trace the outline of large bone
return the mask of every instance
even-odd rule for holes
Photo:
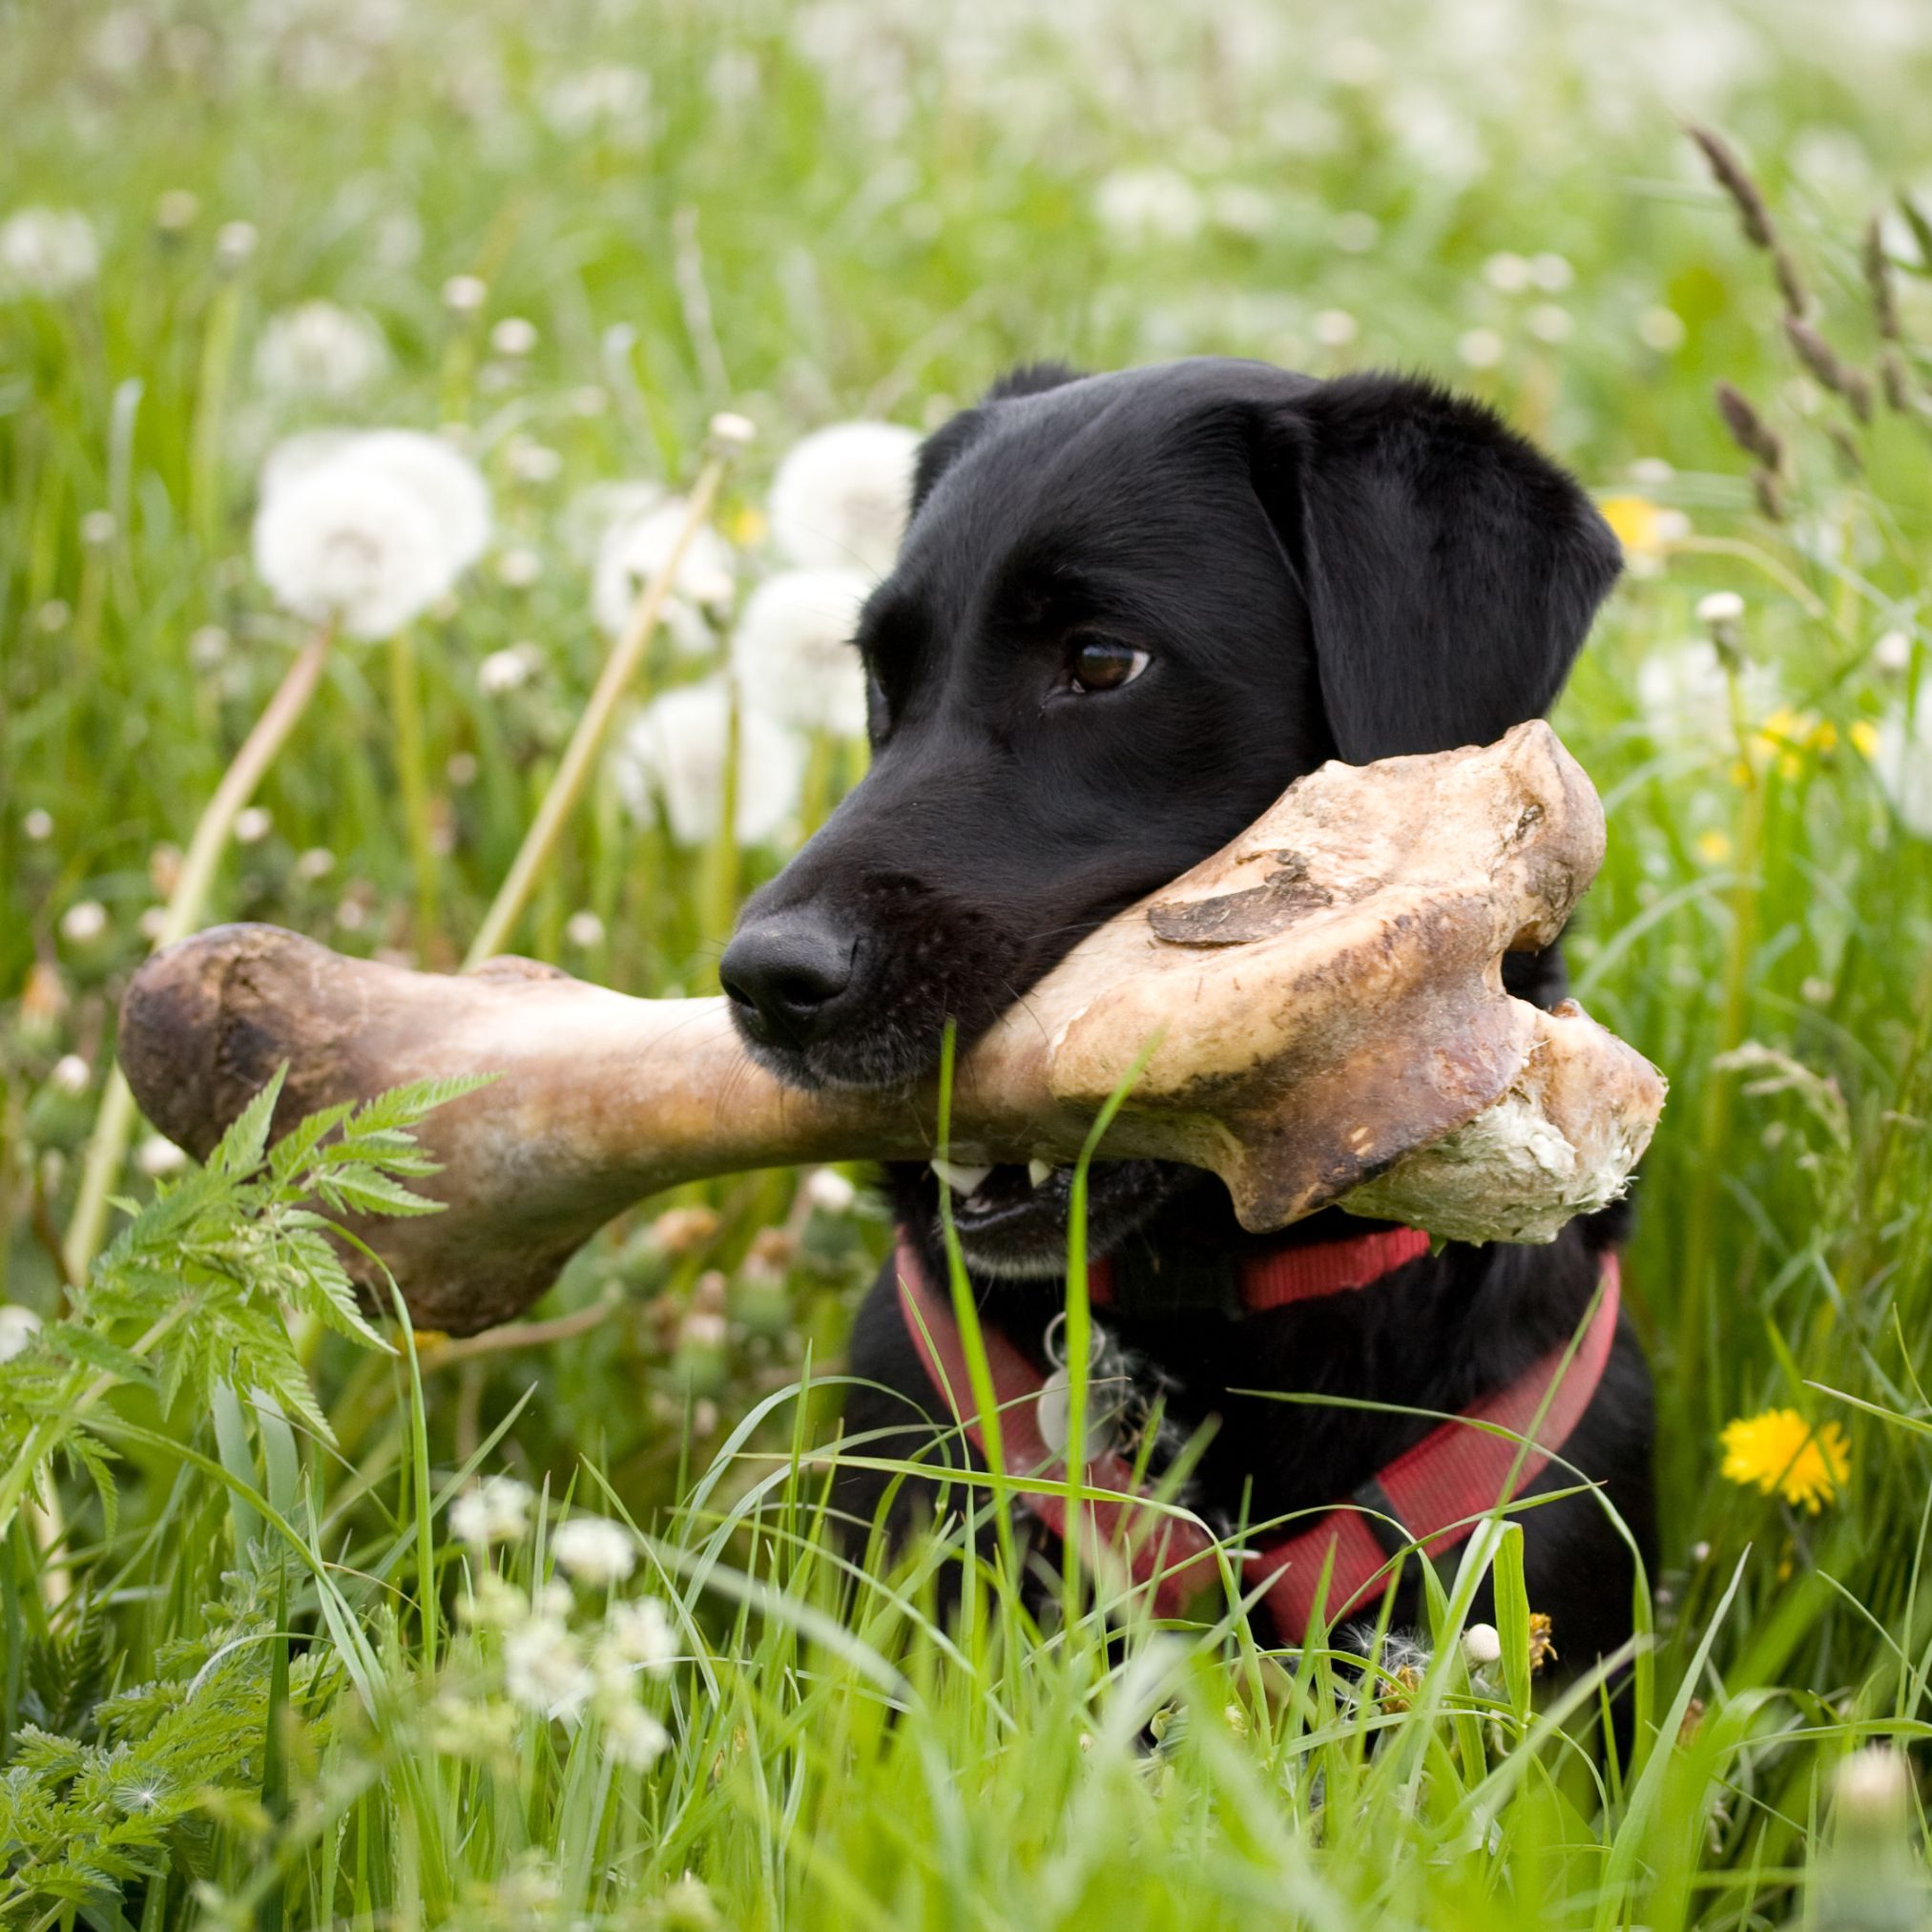
[[[1570,1004],[1544,1013],[1502,990],[1500,955],[1553,941],[1602,859],[1604,816],[1587,779],[1547,725],[1534,721],[1487,748],[1319,769],[1232,844],[1089,937],[964,1056],[955,1087],[951,1153],[958,1159],[1074,1158],[1101,1107],[1152,1049],[1100,1152],[1188,1161],[1221,1176],[1246,1227],[1274,1230],[1331,1202],[1460,1239],[1540,1240],[1619,1192],[1656,1123],[1665,1085],[1653,1067]],[[422,1135],[445,1167],[426,1187],[453,1212],[360,1228],[393,1271],[419,1324],[467,1333],[527,1307],[589,1235],[639,1197],[686,1180],[763,1166],[841,1158],[924,1157],[935,1151],[936,1093],[804,1092],[779,1085],[738,1044],[723,999],[634,1000],[524,961],[500,959],[469,977],[436,976],[343,957],[274,926],[214,927],[155,957],[136,975],[122,1011],[120,1056],[145,1112],[169,1136],[200,1156],[280,1064],[289,1068],[277,1131],[315,1109],[425,1076],[488,1071],[503,1077],[434,1113]]]

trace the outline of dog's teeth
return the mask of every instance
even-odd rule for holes
[[[1036,1190],[1045,1183],[1055,1171],[1053,1163],[1036,1158],[1029,1161],[1028,1169],[1030,1185]]]
[[[992,1171],[991,1164],[976,1165],[934,1158],[928,1163],[935,1174],[958,1195],[963,1197],[970,1195]]]

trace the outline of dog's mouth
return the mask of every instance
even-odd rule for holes
[[[966,1261],[977,1275],[1005,1278],[1041,1278],[1058,1275],[1066,1269],[1074,1167],[1039,1162],[986,1164],[935,1160],[931,1165],[934,1186],[932,1215],[939,1222],[939,1187],[950,1190],[952,1219]],[[1089,1171],[1086,1209],[1089,1254],[1101,1257],[1143,1223],[1194,1172],[1154,1160],[1096,1162]]]

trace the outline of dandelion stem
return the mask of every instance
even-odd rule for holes
[[[463,970],[471,970],[501,950],[510,936],[581,793],[626,689],[634,677],[669,598],[686,551],[713,507],[728,465],[728,455],[719,452],[708,460],[690,495],[685,518],[664,559],[634,603],[624,630],[611,651],[590,700],[582,714],[522,844],[463,962]]]
[[[333,627],[319,626],[298,654],[224,775],[197,824],[155,943],[156,951],[182,939],[199,924],[237,818],[250,800],[318,686],[333,642]],[[81,1282],[103,1239],[111,1188],[116,1183],[137,1111],[124,1074],[117,1066],[108,1077],[63,1250],[71,1279]]]
[[[416,941],[419,957],[429,958],[438,925],[437,859],[433,846],[413,626],[404,625],[389,640],[390,693],[396,736],[396,760],[414,874],[416,900]]]

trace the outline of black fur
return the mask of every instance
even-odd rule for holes
[[[1223,844],[1314,765],[1488,741],[1552,700],[1619,566],[1616,542],[1576,484],[1481,406],[1423,382],[1379,374],[1319,382],[1244,361],[1202,360],[1095,378],[1047,365],[1019,371],[927,440],[917,469],[914,513],[897,567],[867,603],[857,638],[871,680],[872,771],[784,873],[749,904],[722,968],[753,1049],[792,1082],[893,1091],[934,1069],[948,1015],[968,1042],[1093,927]],[[1180,1424],[1213,1426],[1195,1491],[1208,1513],[1257,1521],[1342,1498],[1429,1426],[1368,1413],[1233,1396],[1241,1387],[1339,1394],[1450,1412],[1511,1380],[1580,1320],[1615,1216],[1576,1224],[1551,1248],[1453,1248],[1371,1288],[1247,1319],[1154,1312],[1112,1318],[1121,1340],[1161,1371]],[[1634,1565],[1595,1501],[1581,1496],[1525,1515],[1531,1596],[1572,1664],[1615,1647],[1630,1631]],[[1067,1189],[1058,1179],[1036,1191],[1008,1183],[960,1222],[987,1316],[1030,1348],[1060,1302]],[[1191,1169],[1124,1161],[1096,1168],[1090,1215],[1094,1252],[1247,1247],[1219,1184]],[[1626,1323],[1600,1391],[1567,1452],[1607,1490],[1648,1555],[1652,1527],[1649,1376]],[[850,1367],[883,1386],[853,1397],[851,1429],[918,1424],[902,1444],[915,1450],[939,1406],[904,1334],[887,1269],[860,1317]],[[1085,692],[1070,681],[1077,652],[1096,639],[1149,654],[1145,670],[1120,688]],[[888,1176],[902,1220],[938,1271],[933,1176],[907,1167]],[[1509,963],[1512,985],[1545,1003],[1561,996],[1562,961],[1552,952]],[[879,1485],[855,1471],[841,1500],[862,1522],[881,1502]],[[1331,1210],[1287,1238],[1330,1239],[1360,1226]]]

